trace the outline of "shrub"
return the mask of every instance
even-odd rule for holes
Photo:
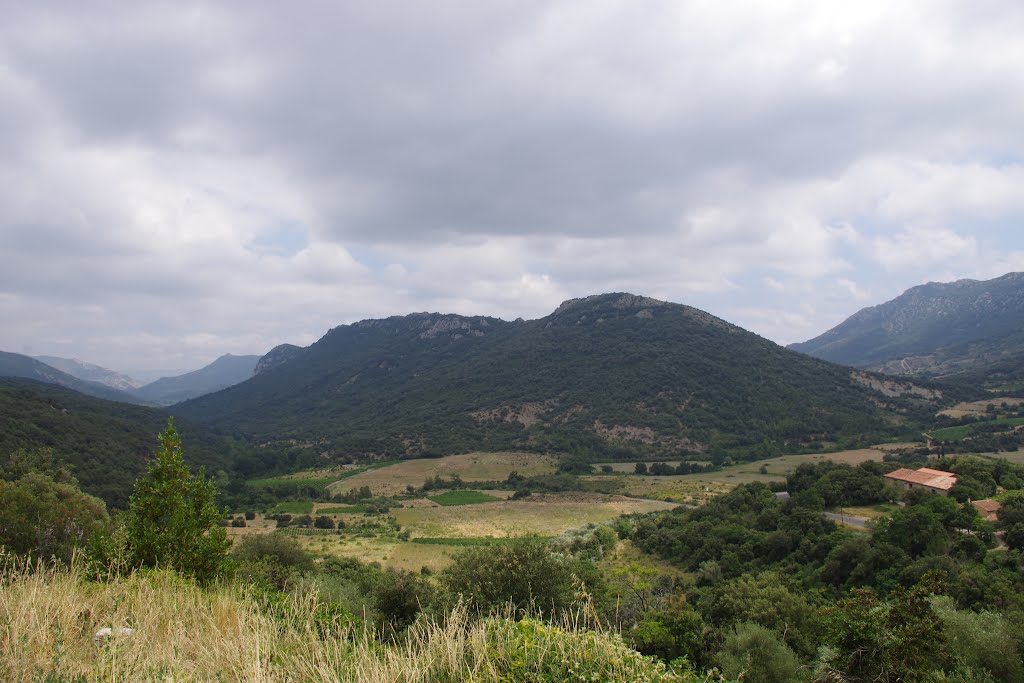
[[[576,582],[584,584],[591,595],[602,588],[600,575],[589,570],[588,563],[552,553],[545,544],[532,537],[520,537],[503,544],[465,549],[455,556],[453,563],[442,574],[442,583],[451,596],[462,596],[470,601],[477,611],[486,613],[509,605],[520,611],[535,610],[541,614],[558,614],[570,608],[577,596]]]
[[[240,562],[267,560],[283,567],[289,567],[301,572],[311,571],[315,566],[313,556],[308,552],[295,540],[285,535],[271,533],[247,535],[238,541],[231,554],[232,558]]]
[[[92,535],[101,529],[108,520],[104,502],[82,492],[73,482],[60,482],[43,473],[29,472],[15,481],[0,481],[0,546],[6,546],[16,553],[48,560],[53,557],[65,562],[69,561],[76,547],[84,545]]]
[[[751,683],[788,683],[795,680],[800,669],[800,659],[781,639],[776,633],[760,625],[748,622],[739,624],[728,634],[717,658],[724,674]]]
[[[246,511],[244,514],[245,519],[250,521],[255,519],[256,513],[253,511]]]
[[[315,528],[322,529],[334,529],[336,526],[334,521],[332,517],[326,515],[322,515],[317,517],[314,523]]]
[[[232,519],[231,526],[236,528],[241,527],[246,527],[246,522],[243,516],[239,516]]]

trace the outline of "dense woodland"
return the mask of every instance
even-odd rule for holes
[[[618,520],[551,540],[522,537],[463,550],[440,575],[394,571],[349,560],[315,557],[285,534],[253,535],[231,546],[225,540],[214,481],[191,474],[174,427],[163,432],[147,474],[136,482],[127,512],[111,516],[102,501],[81,492],[67,465],[47,450],[16,450],[0,462],[0,540],[10,552],[65,563],[86,561],[91,575],[110,582],[148,565],[174,569],[204,586],[226,581],[259,587],[267,610],[281,609],[286,599],[316,589],[323,617],[351,625],[370,624],[385,642],[404,642],[417,622],[442,623],[463,605],[478,620],[511,608],[515,616],[557,621],[574,610],[586,609],[596,622],[621,633],[627,644],[665,663],[685,681],[689,670],[718,668],[726,677],[763,681],[1022,681],[1024,604],[1024,467],[998,459],[963,455],[928,462],[957,473],[960,480],[948,498],[916,491],[904,497],[883,483],[882,474],[908,462],[868,462],[855,467],[827,461],[799,466],[785,481],[788,501],[763,484],[745,484],[698,507]],[[841,527],[821,514],[826,507],[871,505],[896,499],[902,501],[868,530]],[[600,569],[602,558],[623,541],[680,569],[680,573],[666,572],[655,563],[634,562],[614,570]],[[996,494],[1004,505],[995,524],[983,521],[967,499]],[[574,479],[574,472],[563,471],[552,478]],[[369,491],[357,499],[373,505]]]
[[[499,449],[584,453],[619,459],[676,456],[751,458],[863,445],[886,439],[917,437],[940,403],[974,395],[964,387],[936,387],[914,395],[909,384],[886,394],[853,379],[849,369],[797,354],[694,308],[617,293],[568,302],[551,315],[531,322],[425,314],[362,322],[333,329],[319,341],[240,385],[175,406],[175,413],[221,431],[266,442],[309,443],[333,457],[392,458]]]

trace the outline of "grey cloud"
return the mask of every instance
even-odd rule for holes
[[[1024,157],[1023,6],[1016,2],[798,3],[769,9],[758,3],[509,1],[481,3],[444,0],[430,3],[85,3],[10,4],[0,37],[0,297],[16,297],[0,347],[36,337],[123,340],[172,359],[171,338],[192,353],[210,353],[219,339],[234,352],[264,351],[239,345],[313,338],[332,325],[363,317],[430,308],[526,317],[547,313],[559,298],[621,288],[735,311],[739,321],[784,338],[786,325],[823,325],[851,302],[840,290],[811,285],[799,299],[818,308],[810,314],[749,284],[767,276],[818,282],[841,275],[853,282],[913,283],[924,271],[889,273],[872,247],[896,235],[977,235],[978,249],[963,274],[984,268],[1014,237],[1002,226],[1022,216],[1019,204],[987,190],[973,201],[932,201],[948,187],[1012,187],[1019,172],[1004,165]],[[66,319],[32,322],[28,299]],[[278,225],[294,226],[288,247],[274,248]]]

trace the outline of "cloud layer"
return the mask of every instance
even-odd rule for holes
[[[1018,2],[746,2],[601,0],[441,2],[325,3],[6,3],[0,43],[0,348],[79,357],[123,370],[195,367],[224,352],[260,353],[283,341],[306,344],[338,323],[422,309],[530,318],[549,313],[563,298],[623,289],[695,305],[783,343],[812,337],[853,312],[929,279],[993,276],[1024,267],[1019,234],[1024,205],[1024,7]]]

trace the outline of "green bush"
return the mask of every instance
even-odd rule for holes
[[[470,601],[476,611],[486,613],[512,605],[518,612],[533,611],[545,615],[556,615],[570,608],[578,597],[577,588],[585,588],[592,596],[603,591],[603,581],[590,563],[552,553],[545,544],[532,537],[520,537],[506,543],[483,547],[467,548],[455,556],[453,562],[442,574],[442,583],[453,599],[460,595]]]
[[[775,632],[757,624],[746,622],[737,625],[727,636],[717,659],[724,674],[751,683],[789,683],[797,679],[800,668],[800,661],[795,652],[789,648]]]

